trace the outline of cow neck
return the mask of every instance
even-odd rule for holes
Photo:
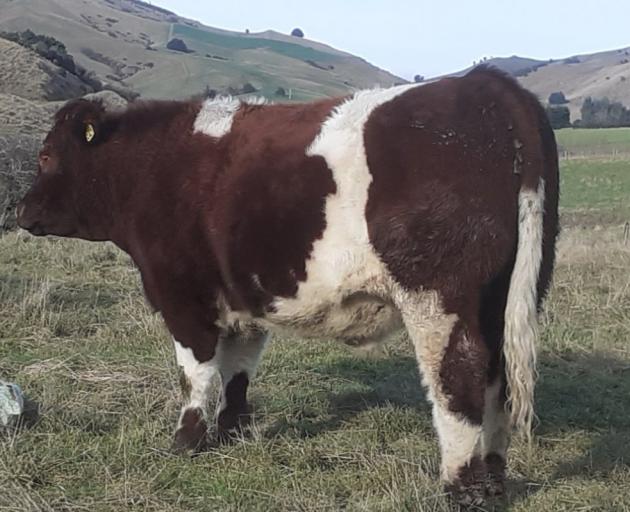
[[[165,220],[175,214],[175,208],[181,214],[181,205],[194,203],[193,195],[200,192],[199,169],[202,154],[206,156],[212,149],[202,142],[191,132],[200,105],[195,102],[149,102],[144,105],[121,114],[114,121],[117,125],[115,134],[104,149],[106,154],[100,159],[107,168],[107,173],[110,177],[107,189],[111,220],[110,239],[134,257],[134,252],[142,251],[141,241],[146,235],[146,230],[164,224]]]

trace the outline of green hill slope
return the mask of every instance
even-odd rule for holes
[[[160,8],[134,0],[0,0],[0,30],[11,31],[31,30],[60,39],[80,65],[95,72],[104,82],[128,86],[147,97],[183,97],[202,92],[207,88],[224,91],[229,88],[240,89],[248,82],[264,95],[272,98],[280,87],[296,100],[343,94],[350,90],[378,85],[387,86],[403,80],[368,63],[364,60],[319,43],[270,31],[254,34],[231,32],[207,27]],[[186,53],[169,50],[166,44],[173,38],[181,38],[192,52]]]

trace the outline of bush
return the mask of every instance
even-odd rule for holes
[[[296,28],[292,30],[291,35],[292,36],[302,38],[304,37],[304,33],[300,28]]]
[[[282,87],[278,87],[275,92],[275,96],[282,97],[286,97],[287,95],[287,94],[286,90]]]
[[[86,73],[85,69],[75,63],[74,58],[71,54],[68,54],[65,44],[58,40],[52,37],[35,33],[30,30],[20,32],[4,32],[0,33],[0,37],[7,39],[33,51],[45,59],[50,61],[64,70],[76,76],[95,91],[102,91],[102,83],[92,74]]]
[[[254,93],[258,90],[249,82],[244,84],[241,90],[241,94],[249,94]]]
[[[212,88],[208,85],[207,84],[204,90],[203,97],[209,99],[214,99],[217,95],[217,90],[213,88]]]
[[[548,101],[550,105],[560,105],[568,103],[568,101],[565,96],[563,92],[559,91],[558,92],[554,92],[550,94]]]
[[[553,129],[559,129],[569,127],[571,126],[570,117],[570,112],[567,106],[555,106],[549,105],[546,109],[547,116]]]
[[[187,53],[192,53],[193,51],[188,48],[186,44],[183,40],[176,38],[172,38],[167,44],[167,49],[180,52]]]
[[[423,75],[419,75],[419,74],[414,76],[414,82],[416,83],[420,83],[424,81],[425,77]]]
[[[581,110],[582,121],[581,126],[585,128],[594,128],[613,127],[630,126],[630,111],[621,102],[612,102],[606,97],[599,99],[594,99],[588,96],[584,101]]]

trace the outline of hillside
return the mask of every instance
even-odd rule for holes
[[[569,102],[572,120],[580,118],[580,109],[585,98],[589,96],[596,98],[607,97],[611,100],[622,102],[625,106],[630,106],[630,47],[610,51],[577,56],[562,60],[553,62],[521,78],[522,84],[540,96],[545,101],[553,91],[563,91]]]
[[[540,97],[545,103],[552,92],[562,91],[569,101],[568,106],[571,112],[572,121],[581,118],[580,109],[585,98],[589,96],[596,98],[608,97],[611,101],[619,101],[630,108],[630,47],[610,51],[581,55],[550,61],[540,61],[518,57],[500,58],[491,59],[486,62],[518,77],[522,84]]]
[[[33,52],[15,43],[0,38],[0,85],[0,92],[8,94],[14,94],[30,100],[63,100],[77,97],[93,91],[78,78],[59,67],[40,57]]]
[[[95,73],[104,82],[129,86],[146,97],[184,97],[202,92],[207,88],[224,91],[231,87],[238,90],[248,82],[263,95],[273,98],[280,87],[297,100],[343,94],[353,89],[381,85],[386,86],[405,81],[371,65],[364,60],[323,44],[270,31],[259,33],[238,33],[206,27],[197,22],[180,17],[166,10],[135,0],[0,0],[0,30],[11,31],[29,30],[57,38],[63,42],[78,64]],[[184,53],[166,49],[167,43],[173,38],[181,38],[192,52]]]

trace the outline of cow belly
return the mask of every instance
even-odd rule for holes
[[[339,301],[326,302],[292,301],[288,305],[277,301],[274,313],[267,314],[264,321],[270,329],[290,330],[301,336],[312,338],[331,338],[340,340],[352,345],[362,345],[379,341],[402,326],[400,314],[396,308],[378,297],[362,292],[358,292],[345,297]]]

